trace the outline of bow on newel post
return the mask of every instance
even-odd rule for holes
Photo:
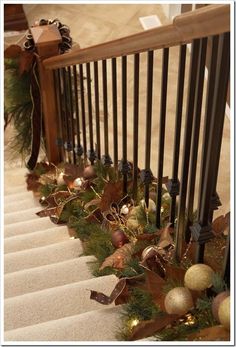
[[[56,24],[52,24],[48,25],[43,25],[32,27],[30,30],[35,46],[36,50],[35,54],[38,68],[40,88],[41,103],[39,97],[32,95],[35,101],[35,106],[33,111],[32,120],[33,135],[31,156],[27,164],[29,169],[33,169],[37,162],[40,146],[42,127],[42,118],[43,118],[46,146],[47,159],[56,165],[60,160],[59,150],[57,144],[57,135],[58,131],[57,126],[57,108],[53,74],[53,70],[45,70],[43,63],[44,59],[57,55],[59,55],[59,44],[61,43],[62,39],[61,35]],[[32,89],[32,94],[34,93],[34,89]]]

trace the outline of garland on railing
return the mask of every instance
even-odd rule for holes
[[[12,45],[7,48],[4,53],[4,65],[5,69],[4,80],[4,121],[5,119],[4,130],[12,121],[15,131],[10,141],[9,147],[11,151],[12,157],[21,156],[23,161],[30,156],[27,163],[28,168],[32,170],[37,162],[40,146],[44,144],[44,136],[42,133],[42,104],[39,83],[39,79],[35,55],[35,46],[33,38],[29,31],[26,35],[26,40],[23,45],[23,49],[17,45]],[[62,37],[62,41],[59,45],[59,53],[63,54],[72,48],[72,40],[69,28],[57,19],[53,20],[40,19],[42,20],[35,22],[34,26],[49,25],[56,25]]]
[[[119,280],[110,296],[91,290],[90,298],[102,304],[125,304],[123,314],[123,328],[117,333],[120,340],[135,340],[151,336],[157,341],[171,340],[175,341],[186,340],[229,340],[230,314],[230,298],[229,293],[223,280],[209,265],[201,264],[191,265],[194,253],[194,243],[185,245],[185,252],[180,263],[176,263],[174,255],[174,241],[175,229],[169,223],[169,212],[170,198],[167,192],[163,188],[162,201],[162,221],[161,229],[157,229],[155,225],[155,183],[151,184],[149,206],[145,206],[144,200],[143,185],[139,181],[138,190],[138,198],[135,203],[132,199],[132,179],[128,180],[128,194],[124,197],[122,177],[111,167],[106,167],[98,160],[93,167],[81,160],[78,165],[66,164],[54,165],[46,162],[38,163],[33,171],[27,175],[27,187],[38,195],[44,208],[37,213],[40,217],[49,216],[54,223],[68,225],[70,235],[81,238],[85,255],[95,255],[97,261],[93,263],[91,269],[96,276],[115,274]],[[219,218],[215,224],[219,226]]]

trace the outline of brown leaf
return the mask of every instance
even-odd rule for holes
[[[98,206],[100,203],[100,198],[96,198],[90,201],[84,205],[84,208],[87,209],[92,206]]]
[[[18,58],[20,55],[22,51],[21,47],[17,45],[14,44],[6,48],[6,50],[4,52],[4,58]]]
[[[49,207],[51,208],[47,208],[40,211],[35,214],[38,215],[40,217],[49,217],[56,214],[57,210],[57,207]]]
[[[66,163],[64,169],[65,175],[70,177],[70,179],[74,181],[75,179],[79,177],[83,177],[83,173],[84,167],[80,165],[78,165]]]
[[[123,182],[121,181],[117,181],[119,182],[109,182],[105,185],[104,190],[104,192],[102,196],[100,204],[100,208],[102,212],[109,210],[111,203],[119,202],[121,199],[123,195]]]
[[[26,51],[22,51],[20,55],[19,66],[19,72],[21,76],[24,72],[28,72],[31,69],[34,57],[34,54],[31,52]]]
[[[222,233],[229,227],[230,223],[230,212],[226,213],[228,214],[222,215],[220,216],[215,219],[212,224],[212,227],[215,233],[218,234]]]
[[[130,259],[132,252],[133,248],[133,244],[132,243],[128,243],[119,248],[110,256],[105,259],[100,268],[100,270],[104,269],[106,267],[112,267],[118,269],[122,269],[124,268],[124,264]]]
[[[103,216],[99,208],[96,208],[95,210],[90,213],[87,217],[85,217],[86,220],[92,223],[94,222],[97,223],[102,223],[103,221]]]
[[[191,334],[188,336],[188,340],[191,341],[229,341],[230,339],[230,332],[226,330],[223,326],[219,325],[217,326],[215,326],[203,329],[196,333]]]
[[[165,266],[166,274],[166,279],[170,279],[175,280],[179,282],[184,283],[184,278],[186,270],[176,266],[174,266],[170,264],[166,264]]]
[[[138,325],[134,327],[130,336],[130,340],[132,341],[144,338],[152,335],[163,329],[168,325],[174,322],[181,316],[177,315],[174,315],[164,314],[154,320],[143,321],[138,324]]]
[[[150,234],[148,233],[144,233],[136,236],[137,240],[150,240],[150,241],[161,235],[161,230],[157,230],[156,232]]]
[[[145,288],[152,296],[155,303],[159,306],[162,311],[166,311],[165,310],[164,302],[165,296],[163,293],[163,287],[165,284],[166,283],[164,279],[162,278],[157,274],[149,270],[146,270],[145,273],[146,273],[146,277]]]
[[[28,173],[26,176],[26,178],[27,190],[37,192],[42,184],[38,181],[39,177],[36,174],[32,173]]]

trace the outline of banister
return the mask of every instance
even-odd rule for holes
[[[52,57],[44,60],[44,65],[46,69],[56,69],[75,64],[101,60],[126,55],[138,53],[149,50],[157,49],[174,46],[185,43],[189,43],[194,39],[219,34],[230,31],[230,5],[210,5],[194,11],[182,14],[175,17],[172,24],[163,26],[145,31],[122,38],[96,45],[59,56]]]

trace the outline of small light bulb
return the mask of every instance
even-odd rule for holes
[[[138,319],[133,319],[130,324],[131,328],[132,328],[138,325],[139,321]]]
[[[126,215],[129,213],[129,209],[127,205],[123,205],[121,208],[120,213]]]
[[[164,207],[161,207],[161,213],[165,212],[164,211]]]
[[[65,184],[64,177],[63,179],[64,174],[62,171],[58,176],[57,180],[57,184],[60,185],[61,185]]]
[[[75,239],[75,237],[73,236],[71,237],[69,238],[71,239]]]

